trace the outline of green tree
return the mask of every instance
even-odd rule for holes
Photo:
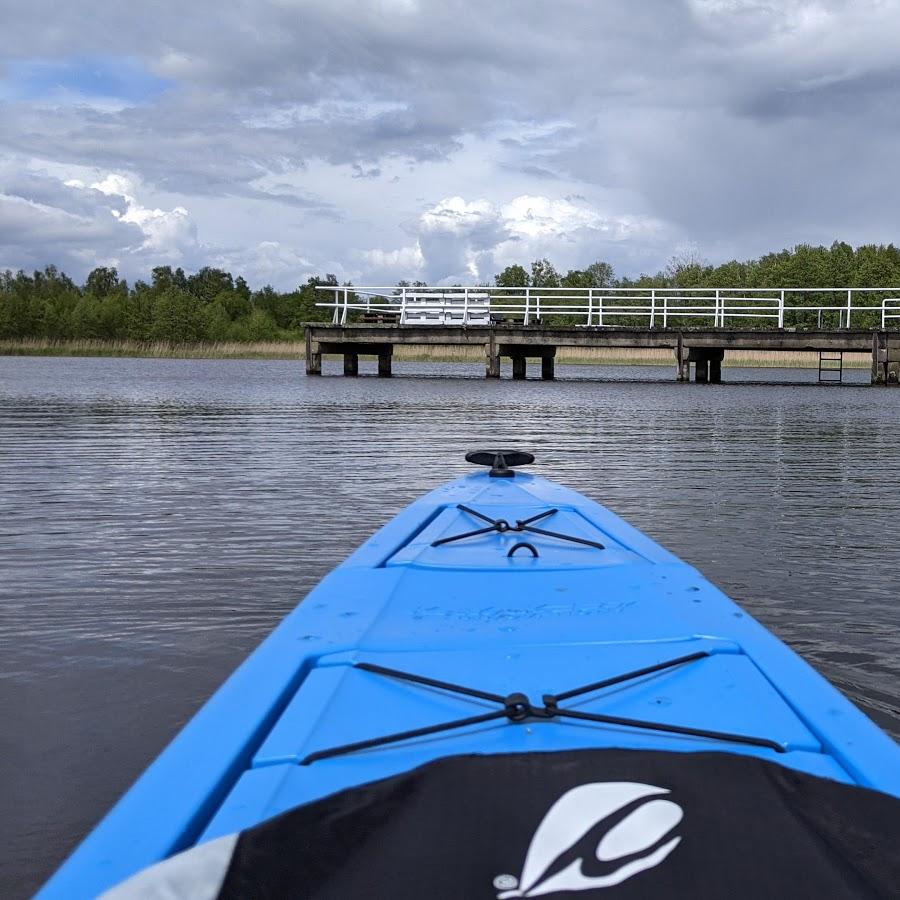
[[[173,271],[171,266],[159,266],[153,268],[151,275],[152,286],[155,292],[160,293],[173,287],[183,290],[187,290],[187,277],[182,269],[178,268]]]
[[[530,283],[530,279],[526,270],[519,264],[507,266],[501,273],[495,275],[494,279],[496,286],[501,287],[514,288],[527,287]]]
[[[546,257],[532,262],[531,267],[531,286],[541,288],[560,287],[560,277],[557,271],[550,261]]]
[[[223,304],[216,300],[205,306],[201,312],[202,328],[202,335],[205,340],[214,341],[225,341],[232,338],[232,323],[227,310]]]
[[[586,271],[582,270],[569,270],[560,280],[561,287],[578,288],[589,288],[593,287],[592,279]]]
[[[211,267],[203,267],[198,272],[187,279],[187,291],[204,303],[210,302],[224,292],[234,292],[235,287],[232,275],[222,270]]]
[[[155,298],[153,306],[153,316],[151,328],[151,337],[156,340],[175,342],[189,342],[199,340],[202,332],[201,323],[195,298],[190,294],[176,287],[170,287]]]
[[[615,285],[615,279],[613,267],[608,263],[604,261],[596,261],[587,267],[585,271],[590,278],[591,282],[590,287],[600,288],[611,287]]]
[[[85,291],[96,298],[101,299],[105,297],[116,289],[120,285],[117,269],[114,267],[99,267],[92,270],[88,276],[85,285]]]
[[[143,281],[138,281],[134,288],[126,306],[124,326],[124,336],[129,339],[139,341],[148,341],[152,339],[153,333],[154,303],[158,293]]]

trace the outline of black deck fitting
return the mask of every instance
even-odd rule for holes
[[[512,477],[516,474],[511,469],[515,466],[529,465],[534,462],[535,458],[533,454],[514,450],[481,450],[468,452],[465,457],[466,461],[474,464],[487,466],[491,466],[490,477]]]

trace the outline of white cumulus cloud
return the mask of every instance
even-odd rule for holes
[[[110,173],[100,180],[91,184],[90,188],[108,196],[122,198],[125,203],[125,212],[111,208],[110,213],[122,222],[137,225],[144,234],[144,241],[139,249],[155,254],[158,259],[177,260],[197,246],[197,229],[186,208],[179,205],[167,211],[142,205],[135,197],[138,186],[132,178],[116,173]],[[81,187],[81,182],[71,181],[67,185]]]

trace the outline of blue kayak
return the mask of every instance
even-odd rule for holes
[[[665,830],[639,854],[629,842],[638,823],[688,821],[685,802],[664,798],[659,766],[706,767],[697,779],[722,778],[725,791],[743,778],[779,785],[779,797],[802,796],[808,781],[842,797],[853,789],[875,804],[900,797],[900,747],[814,670],[695,570],[602,506],[554,482],[511,468],[533,460],[525,452],[485,451],[468,456],[487,468],[439,487],[411,504],[328,575],[219,689],[41,890],[40,898],[90,898],[189,848],[224,847],[233,855],[235,837],[300,810],[309,833],[323,817],[335,818],[334,798],[368,790],[366,802],[424,770],[445,781],[441,795],[451,807],[452,784],[468,783],[455,766],[494,766],[491,784],[532,782],[551,793],[558,773],[601,764],[617,777],[573,786],[559,781],[562,800],[530,796],[537,822],[522,813],[522,858],[493,866],[485,897],[535,896],[609,885],[627,868],[633,886],[668,846],[673,866],[690,850]],[[624,821],[600,840],[592,863],[634,851],[620,868],[588,875],[572,861],[538,873],[538,834],[559,835],[553,817],[589,798],[595,809],[627,811]],[[655,774],[627,779],[629,760]],[[299,896],[347,896],[335,886]],[[208,891],[184,896],[231,896]],[[152,896],[136,887],[130,896]]]

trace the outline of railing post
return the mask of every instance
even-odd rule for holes
[[[667,328],[668,297],[667,292],[663,297],[663,328]]]
[[[401,325],[406,323],[406,288],[402,286],[401,291],[401,306],[400,323]]]
[[[599,298],[599,308],[598,312],[599,316],[599,326],[602,327],[604,326],[603,313],[603,295],[601,294]]]
[[[847,308],[846,327],[849,331],[850,325],[850,320],[852,304],[852,289],[847,289]]]
[[[341,320],[342,325],[347,323],[348,309],[348,289],[345,287],[343,290],[343,310]]]
[[[722,307],[722,302],[720,296],[720,290],[716,288],[715,301],[716,306],[715,321],[716,323],[714,327],[724,327],[724,310]]]
[[[588,307],[587,324],[589,327],[592,325],[593,309],[593,289],[588,287]]]
[[[652,329],[655,323],[655,308],[656,302],[655,289],[651,289],[651,307],[649,327]]]
[[[332,320],[332,324],[339,324],[339,312],[340,308],[338,292],[339,288],[333,288],[333,303],[334,307]]]
[[[778,327],[783,330],[784,327],[784,318],[785,296],[785,291],[782,289],[780,293],[778,315]]]
[[[525,306],[524,321],[524,325],[529,325],[530,298],[530,288],[526,286],[525,291]]]
[[[464,288],[463,320],[463,324],[465,327],[468,323],[468,287]]]

